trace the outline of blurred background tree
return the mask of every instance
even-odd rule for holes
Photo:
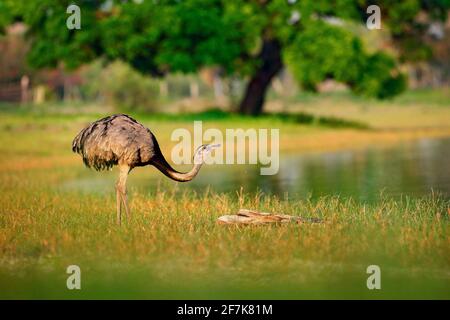
[[[397,94],[406,88],[406,78],[399,70],[398,62],[427,60],[434,55],[426,40],[434,26],[447,19],[450,2],[443,0],[368,1],[358,0],[316,0],[306,1],[284,0],[217,0],[103,1],[81,0],[76,3],[81,9],[81,30],[70,30],[66,29],[67,7],[72,1],[60,0],[29,0],[25,2],[2,0],[0,4],[0,23],[4,26],[13,21],[22,21],[27,25],[31,48],[28,54],[28,62],[35,68],[54,67],[75,68],[101,57],[109,61],[122,60],[143,74],[162,76],[173,72],[194,73],[205,67],[220,68],[221,74],[242,77],[247,82],[238,107],[239,113],[257,115],[262,112],[267,91],[274,77],[286,66],[305,90],[316,91],[323,81],[330,79],[346,84],[354,93],[379,98],[387,98]],[[358,25],[365,25],[368,15],[365,10],[373,3],[381,8],[382,29],[388,31],[396,53],[368,50],[355,31]],[[132,90],[132,85],[122,90]],[[192,86],[191,93],[197,90]],[[127,104],[137,103],[128,100]]]

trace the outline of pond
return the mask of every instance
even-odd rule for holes
[[[275,176],[261,176],[257,165],[218,165],[204,166],[193,182],[178,184],[177,188],[181,190],[188,188],[202,192],[209,186],[212,191],[236,193],[242,188],[247,192],[260,191],[264,193],[292,199],[307,198],[315,198],[325,195],[338,195],[344,198],[352,197],[357,200],[369,202],[376,201],[382,195],[397,197],[404,195],[415,197],[429,195],[431,191],[437,192],[450,199],[450,138],[443,139],[423,139],[387,147],[370,147],[360,150],[347,150],[331,152],[292,154],[281,155],[279,172]],[[87,192],[113,192],[116,172],[100,173],[86,170],[82,178],[67,183],[62,187]],[[158,183],[168,187],[176,182],[166,182],[167,178],[160,173],[150,173],[157,170],[152,167],[135,169],[130,175],[129,186],[131,190],[147,193],[156,190]]]

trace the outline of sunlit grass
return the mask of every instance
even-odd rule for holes
[[[112,194],[103,196],[58,191],[46,182],[40,183],[19,179],[15,181],[2,180],[0,226],[0,280],[2,297],[154,297],[190,297],[187,292],[203,298],[222,297],[241,297],[254,293],[261,297],[334,297],[339,292],[349,297],[377,297],[365,288],[366,271],[367,265],[376,264],[382,268],[384,289],[379,295],[387,297],[449,297],[449,233],[448,214],[449,202],[435,195],[416,200],[405,198],[401,200],[383,199],[376,205],[368,205],[334,197],[325,197],[318,200],[291,201],[255,194],[239,193],[235,195],[210,192],[199,194],[163,183],[157,192],[146,194],[131,192],[132,219],[121,227],[115,225],[114,200]],[[323,219],[325,223],[312,225],[254,226],[237,227],[217,225],[216,220],[220,215],[235,212],[241,207]],[[65,289],[65,268],[73,263],[83,269],[83,290],[75,295]],[[410,287],[417,287],[418,291],[409,292]]]

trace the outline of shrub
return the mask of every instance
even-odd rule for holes
[[[84,73],[85,84],[83,87],[83,92],[86,97],[97,100],[100,99],[120,110],[147,111],[155,111],[157,103],[158,89],[157,81],[139,73],[126,64],[120,61],[115,61],[106,65],[101,61],[97,61],[89,66]]]

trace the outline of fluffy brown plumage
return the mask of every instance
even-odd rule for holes
[[[149,164],[151,159],[156,155],[162,155],[158,143],[150,130],[127,115],[121,114],[106,117],[94,122],[82,130],[75,138],[72,145],[72,150],[82,156],[84,164],[88,167],[92,167],[98,171],[110,168],[120,162],[128,165],[132,168]]]

